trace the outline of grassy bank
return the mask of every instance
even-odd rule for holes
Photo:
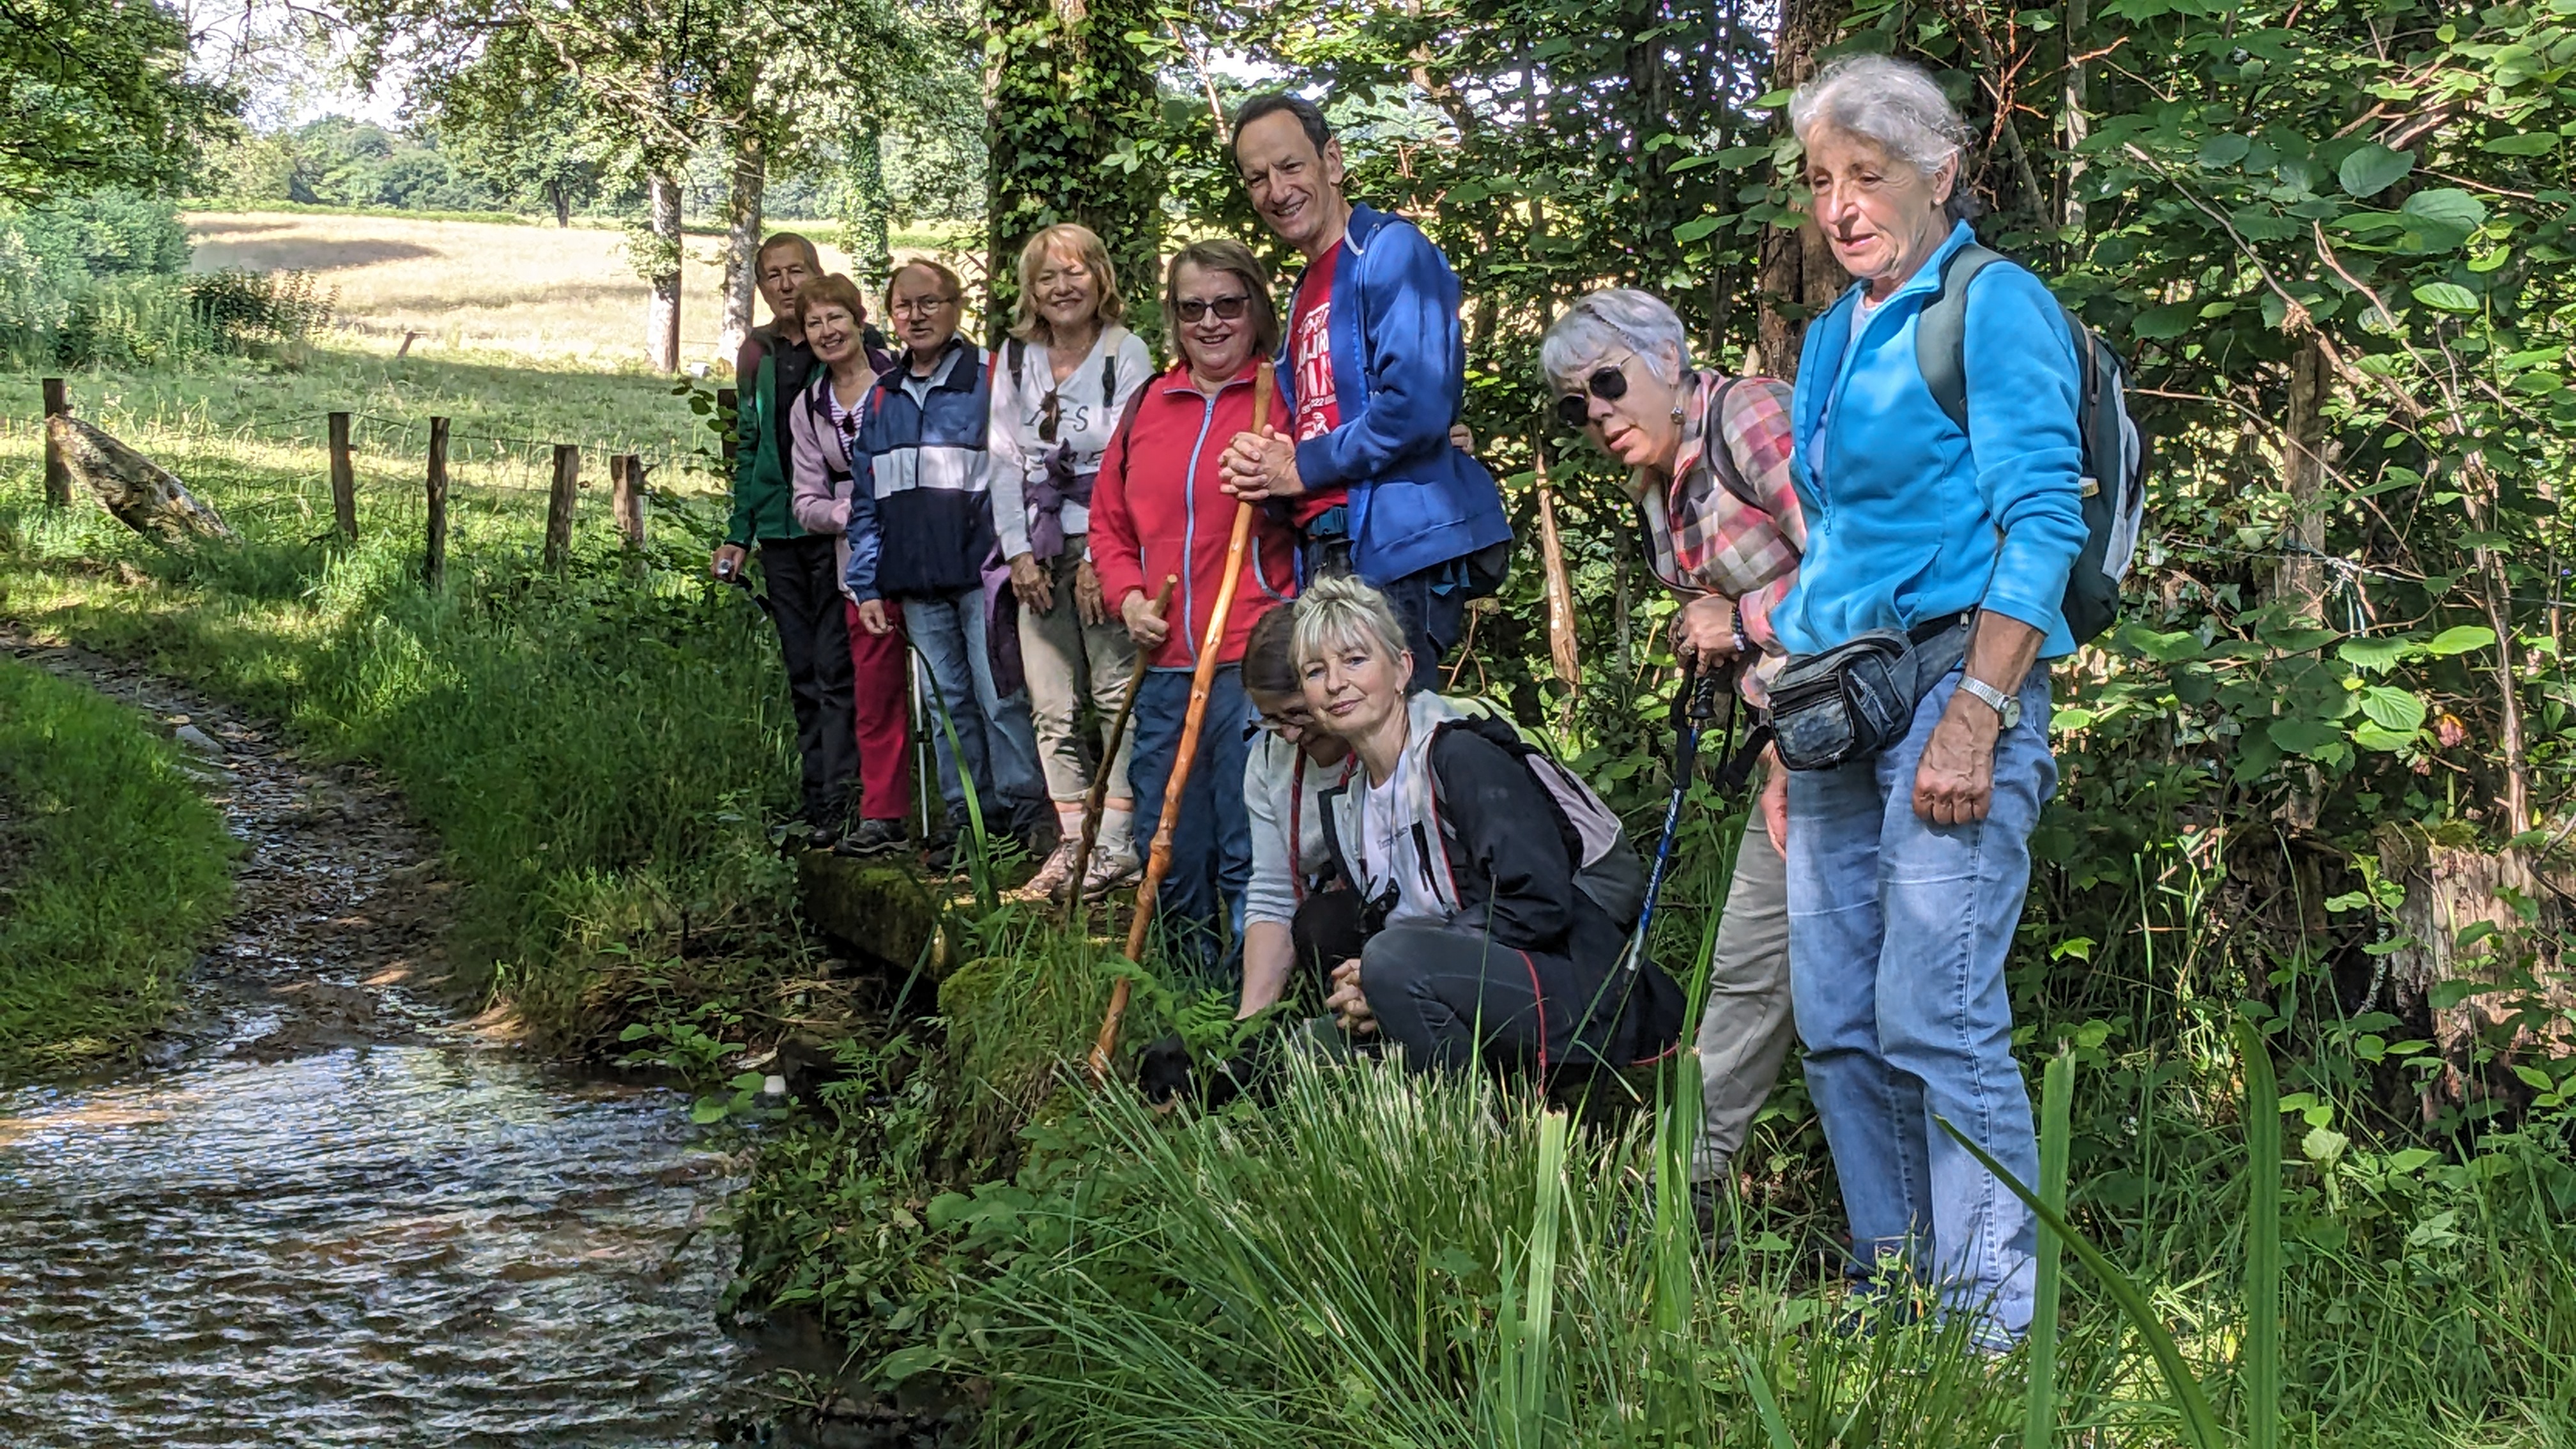
[[[761,983],[796,969],[803,947],[784,931],[787,880],[762,838],[761,811],[792,788],[785,696],[765,624],[749,599],[703,581],[706,544],[720,528],[720,504],[685,472],[690,415],[660,379],[337,352],[294,374],[238,366],[177,374],[76,377],[75,405],[179,474],[227,515],[243,542],[179,554],[143,541],[84,500],[59,513],[41,505],[39,441],[22,420],[0,437],[0,610],[35,631],[144,663],[285,722],[309,747],[382,765],[443,842],[468,895],[452,945],[461,966],[488,968],[544,1039],[575,1047],[599,1044],[623,1021],[671,1002],[764,998]],[[604,479],[607,448],[661,455],[647,551],[624,559],[609,529],[604,487],[584,491],[572,562],[559,573],[539,567],[544,439],[600,443],[583,457],[586,477]],[[458,418],[448,582],[436,591],[422,584],[421,427],[433,411]],[[322,406],[358,408],[359,542],[331,539]]]
[[[220,920],[230,895],[228,863],[236,845],[180,764],[176,750],[133,713],[84,688],[0,655],[0,1076],[101,1062],[129,1050],[163,1020],[196,944]]]

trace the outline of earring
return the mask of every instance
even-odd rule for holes
[[[1670,416],[1672,423],[1679,424],[1683,422],[1685,413],[1684,405],[1677,399],[1672,407]]]

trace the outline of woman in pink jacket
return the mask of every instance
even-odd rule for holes
[[[781,401],[790,416],[792,512],[803,529],[839,539],[837,577],[846,575],[851,481],[848,453],[877,374],[890,363],[882,354],[871,355],[863,336],[864,299],[848,277],[836,274],[803,286],[796,303],[808,343],[822,367],[798,399]],[[844,599],[854,671],[853,701],[861,769],[861,803],[853,824],[834,849],[860,856],[890,853],[903,847],[912,791],[904,767],[908,745],[906,640],[900,628],[878,635],[859,626],[856,603]]]

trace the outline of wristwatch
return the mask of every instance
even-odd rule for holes
[[[2017,727],[2022,715],[2021,705],[2017,697],[2009,695],[1982,681],[1963,673],[1959,689],[1985,703],[1998,714],[2002,731],[2009,731]]]

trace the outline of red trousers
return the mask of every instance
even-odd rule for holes
[[[854,675],[852,696],[860,764],[862,819],[902,820],[912,811],[911,779],[906,767],[909,744],[908,696],[909,652],[898,612],[888,608],[896,627],[884,635],[872,635],[861,625],[856,605],[844,601]]]

